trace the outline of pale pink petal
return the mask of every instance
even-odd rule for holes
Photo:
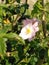
[[[34,29],[36,33],[37,32],[39,31],[39,27],[37,27]]]
[[[38,19],[34,18],[30,20],[32,20],[32,23],[39,22]]]
[[[19,33],[20,38],[21,36],[24,40],[27,39],[30,41],[35,37],[37,31],[38,32],[39,31],[38,22],[39,21],[35,18],[31,19],[27,19],[23,21],[23,27],[20,34]],[[31,33],[27,34],[26,33],[26,29],[29,27],[31,29]]]
[[[25,26],[33,21],[30,20],[32,19],[27,19],[23,21],[23,26]]]
[[[35,22],[33,25],[34,28],[38,26],[38,22]]]

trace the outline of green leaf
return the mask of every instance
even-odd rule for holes
[[[0,37],[0,55],[3,56],[6,52],[6,44],[3,38]]]
[[[20,45],[21,44],[25,44],[25,42],[20,36],[15,33],[7,33],[9,34],[5,33],[3,32],[5,31],[0,31],[0,37],[6,38],[9,39],[13,39],[18,41]]]
[[[3,29],[0,30],[0,34],[2,34],[6,33],[11,30],[11,24],[6,25]]]
[[[20,13],[24,13],[25,8],[23,7],[20,8]]]
[[[21,45],[22,44],[25,44],[25,41],[20,37],[18,37],[20,36],[15,33],[10,33],[6,35],[8,38],[12,38],[19,41]]]
[[[34,61],[37,62],[39,60],[35,57],[34,56]]]
[[[3,10],[1,6],[0,7],[0,16],[2,16]]]
[[[31,57],[30,63],[31,65],[35,65],[36,63],[34,57]]]
[[[7,59],[6,61],[6,65],[11,65],[8,61]]]
[[[20,0],[15,0],[19,3],[20,3]]]
[[[14,39],[18,41],[20,45],[21,44],[25,44],[25,41],[20,37],[18,37],[20,36],[15,33],[9,33],[5,35],[4,36],[4,37],[10,39]]]

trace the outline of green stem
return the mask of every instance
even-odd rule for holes
[[[49,65],[49,47],[48,49],[48,65]]]
[[[2,29],[4,29],[4,23],[2,19]]]
[[[43,11],[42,14],[42,23],[43,33],[45,39],[46,37],[46,27],[45,16],[45,11]],[[43,10],[45,6],[44,1],[45,0],[42,0],[42,4],[43,8]]]

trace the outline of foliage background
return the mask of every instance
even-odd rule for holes
[[[49,4],[48,0],[38,0],[34,3],[33,4],[34,0],[32,0],[33,2],[30,1],[30,2],[27,0],[25,0],[25,3],[24,0],[23,1],[23,2],[20,0],[4,0],[6,1],[2,0],[2,1],[0,0],[0,65],[49,65]],[[40,29],[38,33],[36,34],[35,39],[34,39],[30,42],[27,40],[23,40],[23,39],[19,37],[19,33],[20,33],[22,27],[22,23],[24,19],[29,18],[29,19],[33,18],[36,17],[39,21],[39,27]],[[43,16],[44,14],[45,18],[43,20]],[[30,4],[31,2],[32,4],[32,5]]]

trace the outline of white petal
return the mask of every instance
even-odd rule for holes
[[[32,35],[33,29],[31,24],[30,24],[26,25],[26,26],[22,28],[21,33],[18,35],[24,39],[27,39],[31,37]],[[31,32],[28,34],[26,34],[27,27],[28,28],[30,28]]]
[[[19,36],[23,38],[21,39],[25,39],[24,40],[29,38],[24,34],[20,33]]]

